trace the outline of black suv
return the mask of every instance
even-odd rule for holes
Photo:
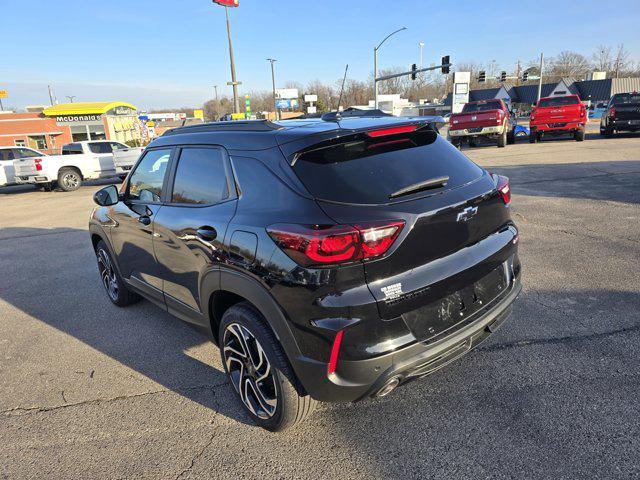
[[[616,132],[624,131],[635,132],[640,130],[640,93],[634,92],[632,93],[620,93],[612,96],[607,106],[607,110],[602,114],[600,126],[600,135],[607,137],[611,137]]]
[[[263,121],[214,123],[177,128],[151,143],[119,190],[110,185],[93,195],[97,205],[90,221],[90,233],[103,283],[112,302],[123,307],[143,296],[179,318],[199,327],[219,346],[225,371],[251,417],[262,427],[277,431],[298,422],[312,412],[317,401],[348,402],[389,394],[398,385],[434,372],[479,344],[506,319],[521,288],[517,249],[518,231],[510,217],[510,192],[508,180],[480,168],[437,133],[435,125],[424,118],[336,118],[332,121],[313,119],[274,123]]]

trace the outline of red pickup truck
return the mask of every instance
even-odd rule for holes
[[[498,147],[503,147],[507,144],[512,144],[515,140],[515,120],[504,101],[497,99],[469,102],[464,105],[461,113],[451,115],[449,122],[449,136],[452,143],[458,147],[465,139],[471,147],[476,147],[478,138],[486,138],[497,142]]]
[[[546,135],[555,135],[572,134],[575,141],[583,141],[585,137],[585,126],[588,118],[585,106],[582,104],[578,95],[566,95],[553,97],[541,98],[532,111],[530,117],[530,142],[535,143],[539,141]]]

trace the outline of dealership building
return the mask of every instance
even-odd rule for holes
[[[46,153],[59,153],[62,146],[73,141],[96,140],[113,140],[123,142],[140,140],[144,129],[138,119],[136,107],[126,102],[85,102],[58,104],[45,108],[40,112],[17,113],[7,112],[0,113],[0,146],[27,146]]]

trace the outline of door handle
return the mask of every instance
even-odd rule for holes
[[[146,226],[150,225],[151,221],[150,217],[148,216],[140,216],[138,219],[139,222]]]
[[[204,226],[199,228],[196,232],[198,237],[202,239],[202,240],[209,241],[215,240],[217,236],[217,232],[216,232],[215,228],[208,226]]]

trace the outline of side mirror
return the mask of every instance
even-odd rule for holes
[[[110,185],[98,191],[93,195],[93,199],[96,204],[100,206],[109,206],[114,205],[119,202],[119,197],[117,188],[113,185]]]

